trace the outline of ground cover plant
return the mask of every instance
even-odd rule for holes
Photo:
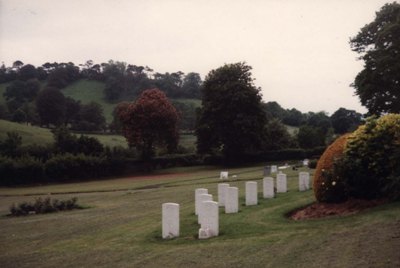
[[[10,208],[10,212],[12,216],[24,216],[35,213],[36,214],[42,214],[70,210],[83,208],[77,204],[77,198],[74,197],[70,199],[64,200],[52,199],[49,197],[44,198],[38,197],[40,198],[36,198],[34,202],[24,202],[16,204],[12,204]]]
[[[230,176],[236,175],[237,180],[229,183],[239,187],[240,209],[239,214],[229,215],[220,212],[220,236],[209,240],[200,241],[196,239],[198,228],[194,211],[194,190],[203,186],[216,198],[219,172],[226,168],[205,166],[168,169],[141,176],[98,181],[15,188],[0,188],[0,262],[3,267],[76,267],[80,266],[117,267],[317,267],[325,266],[334,267],[395,267],[400,265],[398,250],[400,243],[400,203],[390,203],[349,216],[300,221],[293,221],[285,216],[288,212],[315,201],[312,191],[299,192],[297,172],[307,170],[303,167],[297,171],[286,169],[289,192],[280,194],[273,200],[261,200],[261,185],[264,164],[228,169]],[[91,208],[61,213],[34,215],[27,217],[6,217],[10,204],[24,201],[29,197],[45,197],[49,194],[58,199],[79,198],[80,204]],[[165,202],[175,202],[181,205],[181,237],[171,240],[161,240],[161,205]],[[259,206],[244,207],[244,183],[250,180],[258,182]]]

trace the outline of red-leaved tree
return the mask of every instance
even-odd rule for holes
[[[178,132],[178,122],[179,116],[177,111],[163,92],[157,89],[149,89],[142,92],[136,101],[131,103],[122,103],[117,106],[116,112],[122,124],[124,134],[130,147],[136,147],[141,153],[143,159],[148,159],[154,156],[155,147],[166,147],[169,152],[173,152],[177,146],[179,137]]]

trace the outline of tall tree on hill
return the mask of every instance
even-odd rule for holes
[[[260,89],[255,86],[250,72],[252,68],[244,63],[240,62],[239,63],[227,64],[215,70],[213,70],[207,75],[203,85],[202,100],[202,107],[199,111],[196,133],[198,139],[197,144],[197,149],[199,153],[211,153],[217,151],[221,151],[228,163],[240,160],[242,154],[254,152],[259,150],[263,142],[263,132],[266,121],[266,117],[261,104],[261,100]]]
[[[340,108],[332,114],[331,118],[332,126],[334,129],[335,133],[343,134],[347,132],[353,131],[361,124],[362,116],[361,114],[353,110],[348,110],[344,108]]]
[[[184,77],[182,85],[182,90],[185,97],[190,98],[200,98],[201,96],[200,87],[201,89],[202,81],[200,76],[198,73],[190,72]]]
[[[42,90],[38,95],[36,99],[36,106],[40,119],[41,125],[50,125],[50,124],[58,126],[64,122],[65,110],[65,97],[58,89],[49,87]]]
[[[384,5],[379,12],[376,13],[376,17],[374,21],[364,26],[357,35],[350,40],[352,50],[360,54],[360,59],[365,60],[364,68],[356,77],[353,86],[363,105],[367,107],[370,114],[393,113],[400,113],[400,4],[393,2],[394,3]]]
[[[135,102],[128,104],[124,103],[116,109],[122,123],[125,137],[131,147],[136,147],[141,153],[143,159],[149,159],[154,155],[156,146],[167,148],[169,152],[173,152],[177,146],[179,137],[178,132],[178,113],[174,107],[163,92],[157,89],[144,90]]]

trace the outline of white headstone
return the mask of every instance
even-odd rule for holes
[[[205,201],[204,203],[203,201],[204,212],[203,217],[204,215],[203,221],[202,219],[201,227],[199,230],[199,239],[205,239],[219,235],[219,212],[218,203],[213,201]]]
[[[245,183],[245,191],[246,195],[245,200],[246,198],[246,206],[257,205],[258,203],[258,193],[257,182],[250,181]]]
[[[197,188],[195,191],[195,215],[198,215],[199,206],[200,206],[198,199],[198,196],[201,194],[207,194],[208,192],[208,190],[204,188]]]
[[[286,174],[282,173],[278,173],[280,174],[277,174],[277,192],[279,193],[283,193],[287,192],[287,178]]]
[[[208,194],[202,194],[198,196],[199,203],[198,216],[198,223],[201,224],[201,223],[204,218],[204,202],[207,201],[212,201],[212,195]]]
[[[309,185],[310,180],[310,176],[308,172],[299,172],[299,191],[304,191],[309,190],[310,186]]]
[[[304,159],[303,162],[303,166],[308,166],[309,164],[309,159]]]
[[[225,213],[237,213],[239,209],[238,192],[239,191],[237,187],[228,187],[226,199],[225,208]]]
[[[275,165],[272,165],[271,168],[271,173],[276,173],[278,169],[279,168]]]
[[[172,238],[180,236],[179,235],[179,204],[175,203],[163,203],[162,206],[162,238],[164,239],[168,239]]]
[[[225,183],[219,183],[218,186],[218,202],[219,206],[225,206],[225,201],[227,193],[227,190],[229,186],[229,184]]]
[[[266,198],[274,198],[275,194],[274,193],[274,179],[271,177],[265,177],[263,180],[263,197]]]
[[[221,171],[220,174],[220,179],[223,180],[227,180],[228,178],[228,173],[229,175],[228,171]]]

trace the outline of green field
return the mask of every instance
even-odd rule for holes
[[[52,133],[50,129],[37,127],[24,124],[16,123],[0,119],[0,142],[7,138],[7,132],[17,132],[22,138],[23,146],[35,144],[44,145],[50,144],[54,142]],[[110,134],[84,134],[88,136],[97,138],[103,145],[111,147],[121,146],[127,149],[128,145],[126,139],[122,135]],[[193,135],[181,135],[180,145],[186,148],[195,148],[196,137]]]
[[[103,112],[107,123],[111,123],[113,119],[112,114],[113,110],[117,103],[111,103],[107,102],[104,98],[104,92],[105,84],[101,82],[89,80],[80,80],[68,86],[62,90],[63,94],[68,97],[81,101],[82,104],[86,104],[92,102],[92,101],[100,104],[103,108]]]
[[[0,188],[0,262],[2,267],[225,267],[399,267],[400,263],[400,202],[393,203],[370,209],[355,215],[314,220],[294,221],[284,217],[285,213],[314,201],[312,191],[297,192],[297,172],[288,170],[288,193],[278,194],[274,200],[259,199],[259,206],[244,207],[244,181],[251,180],[258,181],[260,199],[261,191],[262,165],[232,169],[228,169],[231,175],[237,175],[238,180],[229,183],[240,188],[240,213],[227,215],[220,211],[220,236],[212,239],[199,241],[196,237],[199,228],[194,213],[194,189],[201,187],[207,187],[216,200],[218,178],[221,168],[207,167],[179,168],[161,171],[150,176],[132,177],[90,182],[16,188]],[[54,198],[64,199],[77,196],[79,204],[88,209],[44,215],[35,215],[14,218],[6,216],[9,206],[14,202],[33,201],[35,197],[44,196],[49,194]],[[180,203],[180,238],[167,241],[161,239],[161,205],[164,201]]]

